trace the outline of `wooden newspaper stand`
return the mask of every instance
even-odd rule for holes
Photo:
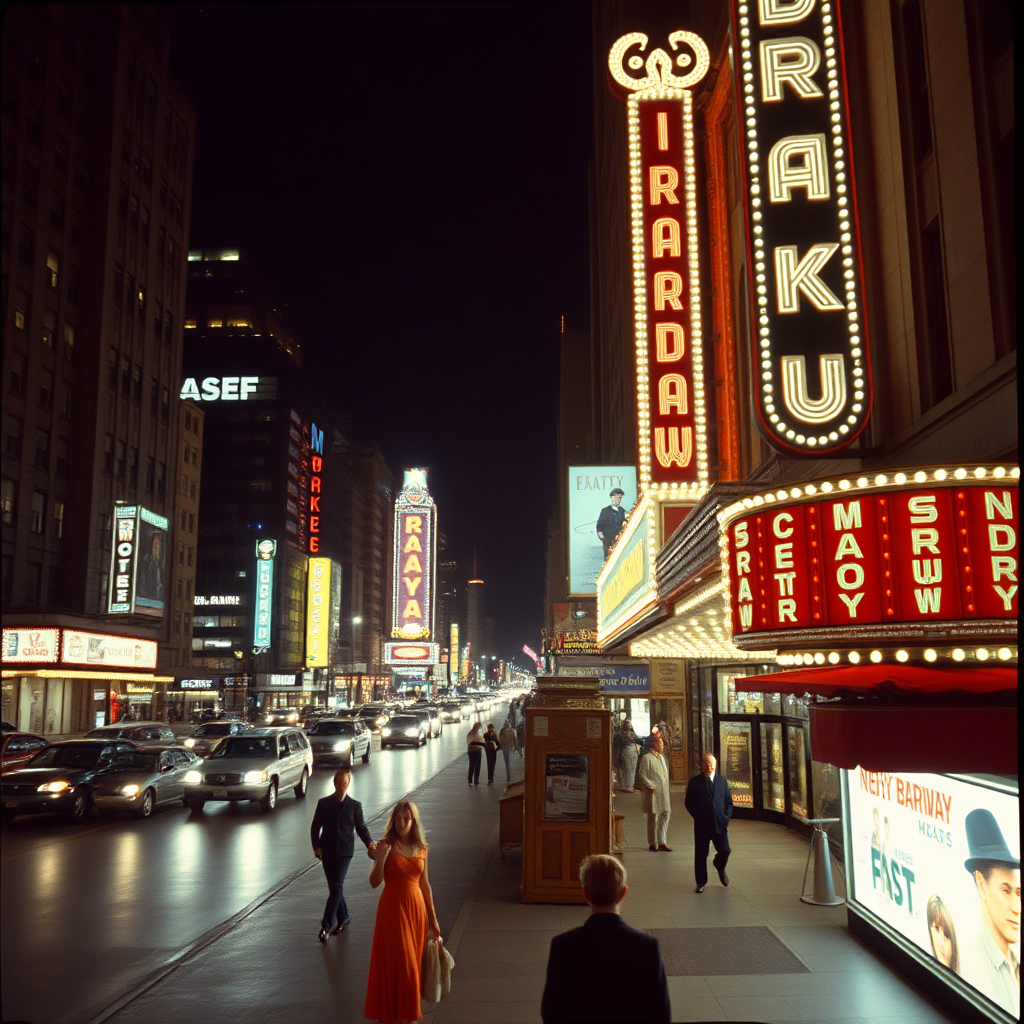
[[[579,865],[586,856],[612,850],[611,715],[600,695],[598,680],[573,677],[539,677],[537,702],[526,710],[525,777],[522,902],[585,904],[579,880]]]

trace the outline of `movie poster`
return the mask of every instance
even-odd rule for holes
[[[848,837],[848,870],[852,901],[866,908],[922,950],[937,972],[954,972],[986,998],[1019,1017],[1020,899],[1020,850],[1019,803],[1016,781],[1003,783],[998,780],[927,774],[895,774],[857,770],[843,771],[845,823]]]

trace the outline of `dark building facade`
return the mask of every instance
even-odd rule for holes
[[[166,558],[160,598],[147,615],[112,611],[110,594],[112,527],[116,503],[140,509],[166,525],[179,520],[179,385],[195,122],[192,105],[169,70],[169,34],[147,5],[39,5],[12,8],[5,17],[3,67],[3,504],[4,718],[36,731],[72,732],[132,709],[141,714],[157,713],[166,670],[173,661],[165,596],[194,579],[194,541],[175,535],[192,553],[191,565]],[[74,653],[87,644],[87,659]]]

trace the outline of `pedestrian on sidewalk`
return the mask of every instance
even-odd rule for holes
[[[694,823],[695,877],[697,894],[702,892],[708,881],[707,860],[710,844],[714,843],[716,852],[713,862],[723,886],[729,886],[729,880],[725,868],[731,852],[728,835],[728,827],[733,810],[733,802],[729,784],[717,769],[717,760],[713,754],[707,752],[702,759],[702,772],[688,781],[685,797],[685,806]]]
[[[649,934],[630,927],[622,920],[620,907],[627,893],[626,869],[619,860],[607,854],[596,854],[583,859],[580,869],[580,878],[591,913],[584,925],[555,937],[551,943],[541,1010],[543,1024],[566,1024],[570,1022],[647,1022],[666,1024],[671,1020],[670,997],[658,940]],[[609,984],[609,978],[628,978],[628,984]]]
[[[512,727],[511,722],[507,719],[499,735],[499,744],[504,760],[506,771],[506,783],[511,783],[511,756],[516,746],[516,735],[515,731]]]
[[[427,849],[416,804],[403,800],[392,809],[384,836],[377,845],[375,861],[368,879],[373,889],[385,884],[378,905],[370,961],[364,1017],[382,1024],[402,1024],[421,1020],[421,966],[428,936],[440,939],[440,930],[434,907],[427,865]]]
[[[620,740],[619,750],[620,754],[619,765],[620,789],[625,792],[635,792],[635,786],[638,752],[642,742],[633,729],[630,718],[625,718],[618,733]]]
[[[342,767],[334,776],[335,793],[318,801],[311,826],[310,833],[314,856],[321,860],[329,889],[318,938],[324,944],[329,934],[339,934],[351,920],[343,892],[344,881],[354,854],[354,832],[364,842],[371,858],[376,854],[376,846],[364,821],[361,803],[347,796],[351,780],[351,767]]]
[[[495,732],[493,723],[489,723],[486,732],[483,737],[487,767],[488,785],[494,785],[494,775],[499,745],[499,735]]]
[[[469,764],[468,773],[468,782],[470,786],[480,784],[480,776],[482,756],[484,748],[484,741],[481,723],[477,721],[472,727],[467,737],[467,748]]]
[[[650,749],[641,759],[637,775],[642,791],[642,806],[647,815],[647,833],[650,851],[672,852],[667,844],[667,828],[671,814],[670,783],[668,763],[664,755],[664,743],[660,736],[655,736],[652,740]]]
[[[516,752],[520,757],[524,757],[526,724],[525,715],[521,712],[516,725]]]

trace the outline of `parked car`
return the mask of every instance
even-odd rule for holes
[[[429,731],[428,719],[424,716],[409,714],[403,712],[391,718],[381,731],[381,748],[406,744],[421,746],[427,742]]]
[[[213,721],[197,727],[190,736],[184,739],[183,746],[199,757],[207,755],[226,736],[238,735],[253,730],[250,724],[238,721]]]
[[[359,716],[368,727],[374,732],[380,732],[382,728],[389,720],[391,716],[389,712],[383,705],[375,704],[365,704],[359,710]]]
[[[93,786],[98,773],[112,764],[118,755],[143,748],[127,740],[102,738],[65,740],[53,743],[39,752],[25,765],[0,777],[0,796],[4,821],[19,815],[33,813],[62,812],[70,821],[81,821],[91,813]]]
[[[332,718],[316,721],[307,732],[313,753],[313,764],[338,764],[352,767],[356,757],[361,757],[364,764],[370,762],[371,750],[371,731],[361,719],[343,718]]]
[[[129,740],[140,745],[167,744],[177,744],[177,739],[168,725],[157,722],[133,722],[100,727],[85,733],[85,739],[122,739]]]
[[[184,792],[184,776],[198,758],[182,745],[162,748],[153,747],[118,754],[111,765],[97,774],[92,791],[94,805],[100,813],[128,813],[145,818],[149,817],[159,804],[172,802],[181,805]]]
[[[288,726],[293,726],[298,724],[300,719],[300,713],[298,709],[294,708],[276,708],[267,710],[264,716],[264,719],[267,725]]]
[[[291,787],[299,799],[305,797],[313,764],[311,747],[305,733],[300,728],[276,728],[266,727],[227,737],[207,756],[191,767],[184,777],[185,791],[184,800],[192,811],[202,811],[207,801],[257,801],[265,813],[273,812],[280,790]]]
[[[17,732],[4,732],[0,741],[0,773],[6,773],[20,767],[41,750],[49,745],[49,741],[42,737],[34,734]]]
[[[463,717],[462,708],[462,703],[458,701],[445,701],[440,704],[439,708],[442,721],[456,723],[461,722]]]

